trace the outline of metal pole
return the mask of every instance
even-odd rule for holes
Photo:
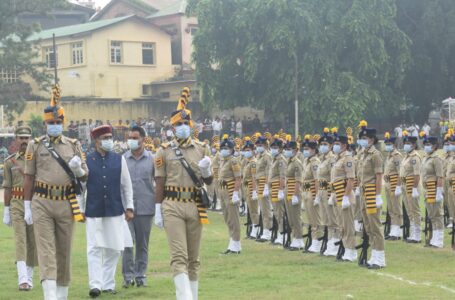
[[[296,139],[299,134],[299,119],[298,100],[298,88],[299,84],[298,75],[298,60],[297,53],[296,51],[295,58],[295,109],[295,137]]]

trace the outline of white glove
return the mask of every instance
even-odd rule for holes
[[[211,176],[212,175],[211,168],[211,160],[208,156],[204,156],[204,158],[203,159],[199,161],[198,166],[201,172],[201,174],[203,178],[207,178]]]
[[[438,202],[438,203],[442,201],[443,201],[443,187],[437,187],[436,196],[436,202]]]
[[[402,193],[402,189],[400,185],[396,186],[395,192],[395,196],[400,196]]]
[[[419,197],[419,193],[418,189],[414,187],[413,189],[412,187],[412,196],[413,198],[417,198]]]
[[[317,195],[316,195],[313,205],[316,206],[318,206],[320,203],[320,198],[319,194]]]
[[[155,221],[154,219],[155,224],[158,228],[162,229],[164,228],[164,224],[161,211],[161,203],[156,203],[155,206]]]
[[[253,190],[252,193],[252,200],[254,201],[258,200],[258,194],[256,190]]]
[[[234,205],[239,203],[240,201],[239,194],[238,196],[238,191],[234,191],[232,197],[232,202]]]
[[[3,223],[8,226],[11,226],[12,225],[10,215],[10,208],[9,206],[5,206],[4,208]]]
[[[76,155],[70,160],[68,164],[73,173],[79,178],[85,175],[85,171],[82,168],[82,162],[79,156]]]
[[[267,184],[264,186],[264,188],[262,196],[265,197],[269,196],[269,188]]]
[[[328,200],[328,204],[329,206],[333,206],[336,201],[336,195],[335,193],[331,193],[331,194]]]
[[[25,200],[24,203],[24,219],[27,225],[32,225],[33,223],[32,213],[31,208],[31,201],[29,200]]]
[[[279,190],[278,193],[278,200],[282,201],[282,199],[283,201],[285,197],[284,192],[283,190]]]
[[[346,209],[350,207],[351,205],[349,199],[349,197],[347,196],[343,196],[342,201],[342,209]]]
[[[376,207],[378,208],[382,208],[383,203],[382,196],[379,194],[380,195],[376,195]]]
[[[360,194],[360,189],[358,186],[355,190],[355,196],[359,196]]]
[[[298,197],[295,195],[293,195],[292,198],[291,204],[294,205],[298,205],[299,201]]]

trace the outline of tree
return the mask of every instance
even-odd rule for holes
[[[199,30],[193,41],[195,51],[193,58],[196,65],[196,73],[204,91],[203,100],[210,105],[216,102],[223,108],[246,104],[265,109],[271,114],[279,115],[283,121],[292,116],[294,93],[296,86],[300,104],[300,114],[303,118],[301,126],[309,130],[321,130],[321,126],[341,124],[351,126],[369,114],[382,115],[396,112],[395,105],[403,100],[401,85],[410,61],[410,39],[396,25],[397,6],[394,0],[327,0],[323,1],[309,0],[189,0],[188,13],[198,16]]]
[[[40,30],[38,25],[29,26],[18,22],[18,15],[26,13],[45,13],[57,7],[65,6],[68,3],[64,0],[5,0],[0,2],[0,71],[4,74],[0,80],[0,105],[6,106],[5,112],[10,118],[15,113],[20,113],[24,108],[26,99],[32,98],[32,90],[29,83],[23,79],[32,79],[40,88],[45,89],[49,86],[51,77],[42,71],[42,64],[35,60],[38,54],[35,50],[36,45],[27,40],[30,35]]]

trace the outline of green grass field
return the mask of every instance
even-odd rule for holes
[[[445,249],[437,250],[426,248],[421,244],[408,244],[401,242],[387,242],[386,247],[387,268],[377,271],[371,271],[357,266],[357,264],[336,262],[334,258],[320,257],[319,255],[285,251],[280,247],[247,240],[242,240],[243,254],[236,256],[225,256],[218,254],[227,247],[227,231],[220,214],[210,213],[211,225],[205,226],[201,254],[202,267],[200,283],[200,299],[392,299],[455,299],[455,252],[450,249],[448,236],[446,232]],[[116,296],[102,296],[101,299],[175,299],[169,264],[169,256],[165,232],[153,227],[150,246],[150,257],[148,273],[148,287],[122,289],[121,264],[117,269],[117,288],[119,292]],[[42,293],[39,283],[38,272],[35,272],[35,288],[30,292],[18,292],[16,270],[14,262],[14,249],[12,229],[2,225],[0,229],[0,281],[2,285],[0,292],[0,299],[42,299]],[[70,289],[70,299],[88,299],[88,284],[85,245],[85,232],[83,224],[77,224],[72,259],[72,271],[73,277]]]

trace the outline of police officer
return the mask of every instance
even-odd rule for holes
[[[190,131],[193,124],[191,117],[191,111],[185,108],[190,96],[189,88],[184,88],[176,110],[171,117],[171,122],[175,137],[171,142],[163,144],[156,154],[155,161],[155,179],[156,187],[155,224],[160,228],[165,228],[171,255],[171,265],[173,272],[177,299],[198,299],[198,282],[200,265],[199,254],[202,229],[202,224],[208,224],[207,212],[201,200],[201,194],[197,183],[195,183],[182,163],[181,156],[185,159],[198,181],[202,181],[206,184],[211,184],[213,177],[211,171],[210,149],[205,145],[190,138]]]
[[[364,150],[360,159],[359,166],[361,170],[360,184],[362,197],[361,205],[362,217],[366,232],[368,234],[372,248],[370,260],[368,262],[368,268],[373,269],[385,268],[384,234],[382,229],[381,215],[383,200],[382,200],[383,160],[380,151],[376,149],[375,145],[377,144],[378,140],[376,136],[376,129],[370,128],[362,127],[358,136],[359,138],[358,143]]]
[[[334,137],[333,152],[336,156],[335,163],[331,171],[331,179],[332,193],[330,201],[335,203],[340,217],[341,230],[342,234],[341,239],[344,250],[344,255],[340,258],[344,261],[354,262],[357,258],[357,253],[355,249],[355,230],[354,225],[355,197],[353,191],[355,172],[355,167],[353,157],[347,151],[348,143],[348,139],[346,136],[338,135],[337,130],[334,130]]]
[[[247,205],[252,224],[251,223],[252,229],[250,234],[247,238],[256,240],[260,231],[259,225],[258,196],[257,190],[256,171],[256,159],[254,155],[255,146],[253,142],[247,137],[243,147],[244,166],[242,169],[243,174],[242,178],[244,194],[243,195],[246,200]]]
[[[16,253],[16,264],[18,275],[19,291],[29,291],[33,286],[33,268],[38,263],[36,254],[35,241],[33,230],[33,225],[26,225],[24,218],[24,194],[23,185],[25,162],[25,153],[27,145],[32,133],[31,127],[26,126],[22,126],[15,129],[16,143],[20,146],[19,151],[6,158],[4,165],[4,178],[3,182],[4,194],[4,202],[5,206],[3,223],[9,226],[13,225]]]
[[[301,212],[302,192],[303,166],[301,161],[297,157],[298,152],[297,142],[289,139],[288,140],[284,148],[284,155],[288,160],[286,172],[286,197],[285,204],[290,227],[292,231],[292,240],[288,250],[292,251],[302,250],[304,246],[301,217]]]
[[[62,135],[64,118],[64,108],[58,105],[60,93],[57,85],[53,90],[51,105],[44,110],[44,119],[47,129],[47,135],[35,139],[29,142],[25,155],[24,206],[24,218],[27,224],[34,224],[34,231],[37,251],[40,268],[40,276],[44,294],[44,299],[67,299],[71,273],[70,268],[70,263],[73,234],[74,222],[84,220],[76,198],[73,180],[74,176],[83,181],[87,178],[87,166],[78,141]],[[73,174],[68,173],[51,153],[51,151],[59,155],[63,163],[68,165]]]
[[[438,149],[438,142],[436,137],[426,136],[424,131],[420,133],[423,140],[425,155],[422,162],[421,178],[423,186],[425,190],[425,205],[429,220],[432,226],[432,236],[428,246],[438,248],[443,248],[444,232],[443,188],[444,181],[443,166],[443,161],[436,152]]]
[[[387,203],[387,207],[390,218],[391,226],[389,235],[384,239],[389,240],[399,240],[402,236],[402,232],[400,229],[403,223],[403,216],[401,200],[402,189],[401,186],[401,179],[399,175],[402,156],[396,147],[396,138],[390,136],[390,133],[386,132],[384,136],[385,152],[386,150],[387,156],[385,162],[384,176],[385,186],[385,192]]]
[[[455,136],[452,131],[446,138],[448,144],[446,150],[448,154],[444,165],[446,169],[445,174],[445,185],[447,185],[447,192],[444,194],[447,198],[447,205],[449,209],[450,218],[451,218],[450,222],[448,226],[453,228],[454,223],[455,211],[455,197],[454,193],[455,189]]]
[[[241,172],[239,159],[233,156],[234,143],[225,135],[220,145],[220,158],[219,173],[218,177],[219,183],[218,191],[225,222],[228,228],[230,239],[228,249],[222,254],[240,254],[241,249],[240,234],[240,219],[239,208],[240,200],[239,191],[241,183]]]
[[[417,137],[409,136],[408,131],[403,131],[403,148],[406,154],[403,159],[400,168],[400,175],[402,182],[402,187],[405,191],[405,195],[403,199],[410,222],[410,234],[406,241],[409,243],[420,243],[421,239],[421,215],[419,202],[420,198],[419,186],[421,169],[421,159],[417,151]]]

